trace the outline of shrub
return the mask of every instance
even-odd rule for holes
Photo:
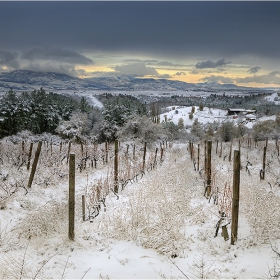
[[[189,119],[191,119],[192,121],[193,117],[193,113],[191,113],[193,112],[189,113]]]
[[[179,118],[178,123],[178,127],[181,129],[185,128],[184,127],[184,119],[183,118]]]
[[[194,122],[192,126],[191,131],[192,135],[201,139],[204,135],[205,134],[202,126],[200,122],[199,124],[197,117],[194,121]]]
[[[142,142],[146,142],[151,143],[159,139],[164,138],[165,138],[165,134],[162,126],[154,123],[146,116],[141,116],[135,115],[129,120],[127,122],[119,131],[117,134],[119,138],[126,139],[126,140],[131,139],[138,139]]]
[[[266,120],[268,121],[259,122],[253,125],[253,137],[255,141],[259,140],[263,140],[267,137],[274,136],[276,133],[277,135],[276,128],[276,122],[272,120]]]
[[[234,123],[230,121],[225,121],[218,130],[218,134],[219,134],[222,141],[227,142],[231,141],[234,137],[236,137],[238,133],[237,134],[237,129],[234,124]]]
[[[104,117],[105,121],[113,125],[122,126],[123,126],[128,119],[133,115],[137,114],[138,115],[147,115],[147,111],[145,105],[143,104],[135,98],[131,96],[123,96],[119,96],[114,98],[109,99],[105,102],[104,107],[102,114]]]

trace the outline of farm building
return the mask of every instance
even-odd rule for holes
[[[233,109],[229,108],[228,111],[228,115],[237,115],[241,113],[246,115],[249,114],[253,114],[257,111],[255,110],[249,110],[243,109],[237,108],[239,109]]]

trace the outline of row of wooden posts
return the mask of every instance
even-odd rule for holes
[[[240,161],[240,143],[239,146],[239,150],[234,150],[233,177],[233,187],[232,210],[231,237],[231,244],[235,244],[237,239],[238,225],[238,218],[240,183],[240,170],[241,166]],[[71,142],[69,142],[68,150],[67,163],[69,160],[69,226],[68,235],[70,240],[74,240],[75,199],[75,154],[70,154]],[[206,197],[209,198],[211,194],[211,159],[212,141],[205,141],[205,160],[204,165],[206,176]],[[119,140],[115,140],[114,175],[114,191],[118,193],[118,160]],[[37,166],[42,145],[42,140],[38,144],[28,183],[28,188],[31,188]],[[261,179],[264,179],[265,173],[265,165],[267,144],[267,140],[264,148],[263,159],[263,168],[260,175]],[[31,156],[32,154],[33,144],[31,142],[28,157],[27,169],[29,170]],[[145,163],[147,142],[144,145],[143,162],[142,169],[145,170]],[[193,159],[194,149],[191,141],[189,145],[190,149],[191,159]],[[83,211],[83,219],[85,216],[85,196],[82,197]],[[200,146],[198,143],[198,158],[197,167],[199,171],[199,162]],[[231,153],[232,145],[231,143],[229,160],[231,160]],[[156,157],[158,150],[156,149],[155,157]],[[161,158],[162,158],[163,149],[162,147]],[[106,145],[106,151],[108,148],[107,143]],[[24,146],[22,148],[24,151]]]
[[[74,240],[74,223],[75,201],[75,154],[70,154],[71,146],[71,141],[68,145],[67,160],[67,164],[69,161],[69,232],[68,230],[70,240]],[[31,188],[32,184],[36,171],[43,142],[39,140],[37,147],[29,178],[27,187]],[[119,148],[119,142],[117,139],[115,142],[115,146],[114,153],[115,151],[114,162],[114,192],[118,193],[119,180],[118,175],[118,171],[119,161],[118,163],[119,155],[118,156]],[[27,167],[28,171],[30,169],[30,165],[33,147],[33,142],[31,142],[28,155]],[[144,147],[142,169],[143,170],[145,169],[147,142],[145,142]],[[82,204],[83,218],[85,221],[85,196],[82,196]],[[106,141],[105,146],[105,161],[108,162],[108,144]],[[160,157],[161,161],[163,157],[163,146],[162,144]],[[25,144],[22,140],[22,152],[26,151],[25,150]],[[133,150],[133,157],[135,160],[135,144]],[[157,157],[158,148],[156,148],[155,157],[155,162]],[[83,146],[81,143],[81,152],[83,156]],[[62,141],[60,144],[60,153],[62,149]],[[50,146],[51,148],[51,154],[52,152],[52,142]],[[128,146],[127,148],[127,155],[128,153]],[[167,141],[166,146],[167,148]]]
[[[74,240],[75,236],[74,230],[75,226],[75,154],[70,154],[69,167],[69,204],[68,202],[69,208],[69,219],[68,236],[70,240]],[[114,160],[114,192],[118,194],[119,180],[119,174],[118,176],[119,170],[119,153],[118,155],[119,149],[119,141],[117,140],[115,141],[114,152],[115,153]],[[144,146],[142,168],[143,172],[145,168],[146,158],[147,142],[145,142]],[[82,215],[84,221],[85,219],[85,195],[82,195]],[[164,149],[162,145],[161,149],[161,153],[160,157],[161,161],[163,157],[163,151]],[[155,161],[157,157],[158,148],[156,148],[155,155]],[[134,155],[135,153],[135,145],[133,151]],[[128,154],[128,150],[127,148],[127,152]]]
[[[233,177],[233,186],[232,209],[231,233],[231,244],[233,245],[236,243],[238,234],[238,222],[239,204],[240,182],[240,169],[241,165],[240,160],[240,150],[234,150]],[[205,193],[207,200],[211,195],[211,161],[212,145],[212,141],[205,141],[204,144],[205,151],[204,152],[205,157],[204,166],[206,178],[206,188]],[[189,142],[189,146],[190,156],[193,161],[194,148],[193,143]],[[228,238],[228,233],[226,227],[222,227],[223,235],[226,241]],[[197,166],[197,170],[199,170],[199,164],[200,144],[198,144]],[[230,151],[230,156],[231,154],[232,144],[231,142]],[[216,149],[217,153],[217,151],[217,144]]]
[[[231,244],[233,245],[237,241],[238,225],[239,202],[240,186],[240,177],[241,163],[240,158],[241,142],[239,139],[239,150],[234,150],[233,175],[233,186],[232,209],[231,236]],[[205,159],[204,166],[206,178],[206,197],[209,198],[211,194],[211,159],[212,141],[205,141],[205,146],[204,144],[205,149],[204,153],[205,155]],[[266,158],[268,143],[268,138],[266,138],[265,145],[263,149],[263,155],[262,168],[260,171],[260,180],[265,180]],[[191,159],[193,160],[194,149],[193,145],[190,141],[189,147]],[[198,144],[197,167],[199,171],[199,164],[200,144]],[[231,161],[232,148],[232,144],[231,142],[229,156],[229,161]],[[276,138],[276,148],[279,157],[279,146]],[[225,239],[228,234],[223,227],[223,235]],[[251,145],[251,140],[250,137],[247,141],[249,148]],[[216,151],[216,155],[218,151],[218,142],[217,140]],[[222,151],[222,142],[220,148],[220,158]]]

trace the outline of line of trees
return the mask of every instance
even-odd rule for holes
[[[36,134],[47,132],[53,133],[61,120],[69,120],[74,110],[78,110],[82,103],[85,108],[85,104],[77,101],[69,97],[53,93],[46,93],[44,89],[40,88],[39,90],[35,90],[31,92],[15,93],[11,88],[0,100],[0,138],[17,133],[23,130],[28,130]]]

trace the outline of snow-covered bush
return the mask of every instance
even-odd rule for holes
[[[104,109],[102,113],[103,117],[104,115],[104,120],[111,124],[112,125],[123,126],[128,119],[133,115],[137,114],[138,115],[143,115],[147,114],[147,111],[145,105],[143,104],[135,98],[131,96],[125,96],[119,95],[118,97],[114,98],[113,97],[105,102],[104,105]]]
[[[205,133],[203,129],[203,127],[201,123],[199,123],[197,117],[194,121],[192,126],[191,129],[192,136],[197,137],[200,139],[202,139]]]
[[[178,127],[181,129],[185,128],[184,127],[184,119],[183,118],[179,118],[178,123]]]
[[[154,142],[158,140],[166,138],[163,128],[161,125],[153,123],[147,116],[142,116],[136,115],[127,121],[127,122],[120,130],[117,134],[119,138],[127,140],[137,140],[141,142],[153,143]]]
[[[119,126],[115,124],[112,124],[107,121],[103,121],[99,126],[98,129],[98,133],[96,136],[97,139],[99,143],[106,142],[113,142],[116,138],[117,131],[119,130]]]
[[[62,137],[75,140],[75,141],[80,142],[83,137],[85,136],[83,136],[87,121],[87,114],[83,113],[74,113],[71,117],[69,121],[62,121],[56,129],[56,132]]]
[[[193,118],[193,112],[190,112],[189,115],[189,119],[192,120]]]
[[[234,123],[230,121],[227,121],[223,123],[222,124],[218,130],[217,134],[218,133],[219,134],[222,141],[227,142],[231,141],[234,138],[239,136],[238,134],[238,130]]]
[[[280,133],[276,131],[278,130],[277,129],[276,122],[272,120],[266,120],[268,121],[259,122],[253,125],[253,134],[254,140],[263,140],[267,137],[276,137],[274,136]]]
[[[18,233],[20,237],[27,239],[31,237],[31,238],[35,238],[53,235],[53,234],[57,233],[62,234],[67,234],[67,223],[68,211],[67,204],[61,202],[53,201],[39,207],[35,210],[30,213],[24,218],[18,224],[15,229]]]
[[[152,174],[148,174],[138,187],[134,189],[128,198],[114,206],[112,211],[107,211],[103,214],[99,224],[99,229],[105,236],[120,239],[130,239],[134,240],[139,244],[147,248],[152,248],[162,254],[172,257],[181,255],[184,249],[187,245],[186,238],[182,232],[186,217],[190,212],[190,201],[194,196],[193,187],[187,188],[182,187],[188,176],[185,170],[185,163],[181,162],[179,166],[174,165],[164,172],[155,170]],[[181,157],[181,149],[172,155],[171,161]]]

